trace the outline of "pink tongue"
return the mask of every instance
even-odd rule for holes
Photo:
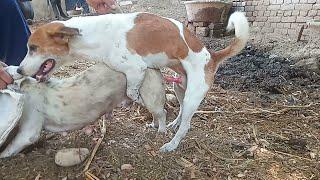
[[[47,72],[51,69],[53,64],[51,63],[53,62],[47,62],[45,65],[43,72]]]

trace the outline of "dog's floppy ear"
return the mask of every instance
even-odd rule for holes
[[[69,40],[73,37],[75,36],[79,36],[80,34],[80,33],[79,29],[75,28],[68,27],[61,23],[51,23],[51,27],[47,29],[47,32],[57,43],[62,44],[68,44]]]

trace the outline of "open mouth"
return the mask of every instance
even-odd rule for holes
[[[37,79],[37,81],[42,82],[46,81],[48,79],[48,75],[55,66],[55,60],[53,59],[47,59],[40,67],[38,71],[34,76],[33,74],[33,78]]]

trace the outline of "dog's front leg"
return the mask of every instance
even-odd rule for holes
[[[18,134],[16,136],[10,144],[1,152],[0,157],[1,158],[3,158],[13,156],[17,154],[23,150],[26,147],[32,144],[38,140],[39,139],[43,124],[43,117],[36,110],[32,110],[28,108],[27,112],[24,110],[22,117]]]
[[[144,105],[143,100],[140,95],[139,91],[145,76],[147,68],[147,64],[143,61],[141,57],[136,55],[132,55],[128,53],[127,55],[120,56],[114,55],[110,56],[110,59],[115,60],[117,61],[111,61],[109,65],[117,71],[119,71],[125,74],[126,75],[127,83],[127,96],[135,102],[140,103],[138,104]]]

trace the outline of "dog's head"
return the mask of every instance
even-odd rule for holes
[[[78,28],[73,28],[67,27],[63,24],[58,22],[53,22],[40,27],[33,33],[31,35],[28,42],[28,52],[24,59],[21,63],[18,72],[23,75],[35,77],[37,80],[42,81],[46,80],[53,72],[55,68],[60,66],[66,63],[71,58],[66,58],[69,53],[69,41],[74,37],[80,35]]]

